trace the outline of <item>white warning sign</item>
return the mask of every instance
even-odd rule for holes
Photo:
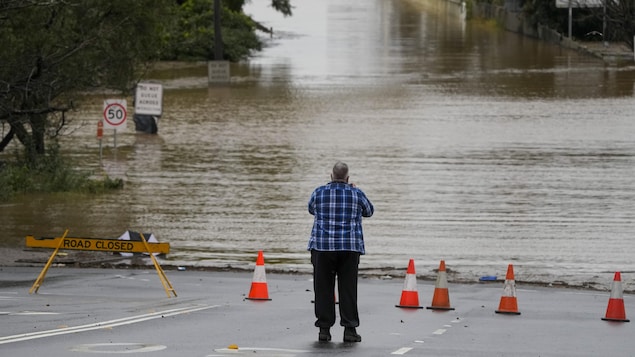
[[[135,114],[142,114],[160,116],[162,115],[162,98],[163,90],[161,84],[149,83],[139,83],[136,88],[135,101]]]

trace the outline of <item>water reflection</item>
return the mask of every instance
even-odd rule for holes
[[[481,275],[504,274],[508,262],[514,262],[520,280],[606,283],[614,270],[635,271],[630,255],[635,219],[631,206],[635,196],[633,131],[633,67],[606,67],[601,61],[476,22],[465,22],[457,4],[433,1],[296,1],[295,16],[285,19],[256,1],[247,9],[275,31],[266,50],[247,63],[232,64],[232,83],[227,86],[207,86],[206,65],[168,65],[150,75],[165,85],[164,110],[157,136],[133,133],[131,129],[119,135],[117,150],[109,136],[101,169],[93,130],[103,98],[91,98],[74,120],[78,127],[63,146],[86,166],[126,180],[123,192],[99,197],[36,196],[1,205],[0,212],[8,243],[20,244],[26,234],[51,235],[70,227],[72,235],[117,237],[127,229],[150,231],[172,246],[169,263],[252,269],[256,251],[263,250],[270,269],[311,271],[306,246],[312,219],[305,207],[311,190],[328,180],[330,167],[339,159],[349,162],[352,180],[361,186],[377,206],[375,216],[365,222],[368,255],[361,260],[364,271],[402,274],[410,257],[416,259],[418,273],[433,278],[440,259],[445,259],[457,278],[472,279]]]

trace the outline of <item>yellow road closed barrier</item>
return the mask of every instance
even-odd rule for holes
[[[33,236],[26,236],[26,246],[34,248],[52,248],[54,251],[45,265],[29,292],[30,293],[37,292],[42,283],[45,276],[55,257],[60,249],[75,250],[106,251],[110,252],[131,253],[148,253],[155,267],[168,297],[170,297],[172,292],[176,298],[176,293],[159,264],[154,253],[165,254],[169,253],[169,243],[148,243],[142,232],[140,235],[141,241],[120,240],[116,239],[88,238],[81,238],[67,237],[68,230],[67,229],[62,237],[47,237],[37,238]]]
[[[147,243],[147,248],[143,241],[137,241],[97,238],[52,237],[45,237],[37,238],[33,236],[26,236],[26,246],[36,248],[49,248],[56,249],[59,245],[60,249],[77,250],[105,251],[112,252],[133,253],[156,253],[165,254],[169,253],[170,248],[169,243]],[[60,240],[62,240],[61,247]],[[150,251],[148,252],[148,246]]]

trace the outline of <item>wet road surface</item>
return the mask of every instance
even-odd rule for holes
[[[359,288],[361,325],[358,329],[364,340],[360,343],[342,343],[343,328],[336,326],[332,329],[333,341],[326,343],[317,342],[317,329],[313,325],[312,283],[309,275],[289,275],[267,274],[270,301],[259,302],[246,300],[252,280],[251,273],[195,271],[166,271],[167,276],[179,296],[168,299],[155,270],[83,269],[52,267],[37,294],[29,295],[28,290],[39,273],[39,268],[4,268],[0,272],[0,351],[3,356],[84,356],[152,353],[153,356],[308,356],[317,355],[384,356],[394,355],[421,356],[631,356],[633,349],[633,323],[603,322],[610,292],[585,291],[557,288],[516,286],[520,316],[494,314],[503,293],[503,282],[449,285],[450,302],[456,310],[441,312],[424,309],[396,309],[403,287],[403,279],[361,279]],[[428,306],[436,288],[433,283],[419,282],[417,288],[422,306]],[[635,303],[631,295],[624,296],[627,318]]]

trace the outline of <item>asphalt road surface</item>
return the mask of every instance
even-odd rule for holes
[[[178,296],[169,297],[155,270],[87,269],[52,266],[37,293],[29,294],[29,290],[40,272],[40,268],[0,268],[0,356],[92,356],[120,354],[163,356],[307,356],[322,355],[369,356],[635,356],[635,329],[632,322],[604,322],[610,292],[586,291],[558,288],[516,286],[519,315],[503,315],[495,313],[503,292],[503,283],[449,284],[450,301],[455,310],[441,311],[397,308],[404,285],[403,279],[361,279],[359,289],[361,326],[357,329],[363,339],[361,343],[342,343],[343,328],[337,325],[332,328],[333,341],[317,342],[318,329],[314,327],[311,276],[266,274],[270,301],[245,300],[252,283],[252,273],[193,271],[167,271],[166,275]],[[435,289],[434,282],[416,282],[421,305],[429,306]],[[627,317],[635,309],[633,297],[627,294],[624,298]]]

